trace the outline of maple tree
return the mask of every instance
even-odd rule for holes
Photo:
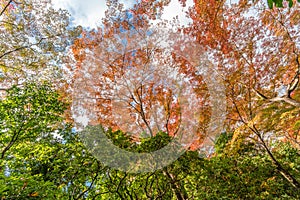
[[[164,131],[173,136],[182,135],[186,137],[193,133],[202,140],[206,136],[205,128],[209,121],[210,110],[209,106],[209,96],[206,85],[197,68],[191,59],[188,60],[182,56],[193,52],[185,48],[181,54],[176,53],[176,49],[180,49],[180,44],[174,45],[172,51],[165,47],[166,37],[171,40],[177,36],[169,31],[164,24],[151,27],[147,14],[141,14],[138,6],[136,12],[122,10],[121,6],[116,10],[118,3],[110,8],[104,21],[104,27],[92,32],[84,32],[81,38],[75,41],[72,49],[76,63],[72,87],[74,107],[74,115],[78,117],[83,109],[86,114],[85,117],[90,119],[89,124],[101,124],[107,128],[112,127],[114,131],[120,129],[136,136],[142,133],[153,137],[158,131]],[[175,42],[182,42],[177,38]],[[187,143],[192,142],[190,138]],[[184,108],[187,104],[189,108]],[[197,50],[201,53],[202,49]]]
[[[227,128],[235,133],[231,145],[238,147],[239,143],[250,137],[262,145],[277,168],[295,187],[299,187],[299,183],[284,168],[272,154],[269,143],[281,137],[285,137],[296,145],[300,143],[297,138],[299,130],[295,130],[295,126],[298,122],[299,102],[297,97],[299,80],[299,50],[296,44],[300,38],[297,30],[299,13],[298,4],[290,9],[280,9],[268,10],[261,2],[254,2],[242,1],[235,6],[230,7],[223,1],[195,1],[195,7],[190,11],[190,15],[193,20],[192,26],[182,30],[186,33],[196,38],[196,42],[202,45],[210,54],[213,60],[221,71],[227,88],[228,104],[228,119]],[[141,26],[141,21],[145,32],[150,26],[147,22],[148,12],[144,15],[139,12],[123,15],[120,8],[118,18],[112,20],[108,14],[105,23],[105,29],[90,33],[77,41],[80,45],[74,45],[73,51],[78,61],[79,68],[84,68],[81,61],[86,60],[90,63],[94,58],[99,59],[98,63],[94,61],[96,70],[102,70],[99,75],[109,79],[113,82],[118,84],[120,92],[129,89],[129,94],[121,94],[130,98],[124,101],[141,117],[142,122],[137,122],[142,129],[140,131],[148,130],[153,137],[153,132],[160,130],[170,131],[159,127],[153,131],[149,121],[152,116],[157,117],[158,109],[148,113],[144,110],[154,101],[149,86],[137,85],[136,81],[143,76],[148,76],[143,67],[156,57],[150,57],[139,50],[133,53],[129,50],[122,53],[122,48],[130,47],[131,38],[122,38],[122,33]],[[125,125],[134,124],[134,119],[124,116],[125,111],[119,106],[111,105],[110,98],[103,98],[98,101],[99,114],[109,113],[123,117],[116,120],[119,124],[123,119]],[[110,116],[99,115],[95,117],[99,122],[113,127],[117,125]],[[117,53],[109,51],[104,52],[110,45],[98,45],[110,39],[111,38]],[[180,65],[180,70],[187,70],[183,73],[193,73],[193,68],[181,60],[184,64]],[[90,83],[104,84],[105,80],[89,79]],[[116,41],[115,35],[119,36],[126,41],[126,45]],[[129,73],[134,83],[127,84],[126,71]],[[125,77],[123,83],[116,81],[116,77]],[[81,49],[86,48],[90,50],[92,57],[86,57],[90,55]],[[165,94],[157,92],[155,97],[162,96],[165,102]],[[132,126],[128,131],[140,130],[136,126]],[[143,94],[150,92],[148,99],[144,99]],[[201,81],[196,77],[199,83],[196,87],[201,88]],[[98,91],[109,90],[114,88],[97,89]],[[273,140],[267,139],[265,135],[271,135]],[[83,91],[91,91],[91,87],[89,86]],[[163,57],[159,57],[160,61],[166,62]],[[249,15],[251,9],[257,12]],[[102,96],[99,91],[95,96]],[[138,70],[128,69],[129,66]],[[85,76],[85,71],[79,76]],[[136,102],[133,107],[131,101]],[[95,69],[89,66],[88,70]],[[116,9],[111,13],[115,15]],[[147,34],[141,37],[147,38]],[[104,63],[109,67],[103,67]],[[89,73],[95,75],[95,71]],[[118,108],[112,111],[114,106]],[[133,47],[139,45],[134,43]],[[160,75],[164,73],[157,71]],[[135,76],[131,74],[138,72]],[[203,114],[210,111],[205,110]],[[208,119],[209,115],[203,118]],[[173,65],[168,61],[168,65]],[[164,115],[159,113],[159,117]],[[164,120],[158,118],[160,122]],[[125,128],[121,126],[115,128]]]
[[[234,6],[228,6],[222,1],[209,1],[213,8],[209,13],[207,4],[197,1],[194,9],[190,14],[193,19],[192,27],[185,30],[195,36],[201,44],[205,45],[211,53],[213,59],[221,70],[224,82],[226,83],[228,103],[228,113],[227,130],[235,133],[231,142],[232,149],[237,148],[247,140],[257,141],[257,145],[263,147],[278,170],[294,186],[299,188],[299,182],[278,162],[271,149],[272,143],[282,137],[299,148],[299,141],[297,124],[299,120],[299,48],[297,44],[299,40],[299,16],[299,4],[289,9],[285,8],[267,9],[263,3],[255,2],[241,1]],[[197,30],[201,29],[210,32],[208,34]]]

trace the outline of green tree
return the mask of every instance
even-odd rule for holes
[[[98,196],[98,199],[221,199],[299,199],[300,195],[300,191],[291,186],[287,180],[281,176],[277,169],[273,167],[272,161],[267,154],[253,143],[242,144],[237,152],[232,151],[230,142],[232,138],[232,134],[223,133],[218,139],[216,143],[217,152],[211,158],[201,158],[197,151],[188,151],[172,164],[162,169],[151,173],[133,174],[123,172],[112,169],[108,169],[100,183],[96,183],[95,186],[107,192]],[[151,138],[141,140],[139,144],[132,143],[130,139],[124,140],[128,136],[121,132],[112,132],[108,131],[107,134],[117,145],[131,151],[145,152],[154,150],[160,147],[156,144],[167,144],[171,138],[167,134],[161,133]],[[300,160],[298,151],[288,143],[277,143],[272,145],[274,154],[280,162],[291,166],[287,169],[298,179],[299,164]],[[133,145],[122,145],[131,143]]]
[[[20,87],[14,86],[8,90],[5,98],[0,101],[0,128],[1,132],[0,139],[0,146],[1,152],[0,167],[1,185],[0,190],[1,198],[6,199],[26,199],[30,198],[53,199],[81,199],[86,192],[91,189],[88,184],[93,182],[98,176],[102,177],[100,172],[103,168],[98,161],[89,154],[74,132],[72,132],[70,124],[66,124],[63,120],[63,115],[66,108],[67,104],[61,100],[61,96],[56,92],[50,84],[46,83],[42,85],[38,85],[34,83],[27,83]]]
[[[41,137],[46,136],[55,130],[63,118],[62,115],[66,108],[66,104],[58,100],[59,94],[54,91],[49,84],[38,85],[34,83],[27,83],[21,88],[14,86],[8,90],[5,98],[0,101],[0,118],[1,142],[0,146],[1,152],[1,160],[8,156],[7,153],[17,143],[25,141],[35,141]]]

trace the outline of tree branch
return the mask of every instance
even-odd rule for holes
[[[18,139],[20,134],[23,129],[24,124],[25,122],[23,121],[21,126],[20,127],[20,128],[17,133],[16,131],[15,133],[11,139],[11,140],[7,146],[3,149],[1,155],[1,159],[4,159],[5,154],[12,146]]]
[[[296,55],[297,70],[295,75],[293,79],[288,86],[287,92],[286,96],[287,94],[287,97],[291,98],[291,93],[296,89],[299,84],[300,67],[299,57],[298,54],[295,53],[297,52],[294,52]]]
[[[97,169],[98,170],[94,173],[96,173],[94,177],[92,178],[92,182],[91,182],[89,187],[85,190],[80,193],[77,198],[74,199],[77,200],[79,199],[87,192],[93,187],[94,183],[96,180],[99,174],[100,170],[100,166],[101,166],[99,162],[97,160],[97,166],[98,164]]]
[[[292,174],[291,174],[285,169],[283,167],[279,162],[274,156],[273,154],[265,142],[257,128],[256,128],[254,124],[252,127],[248,126],[253,133],[255,133],[255,135],[257,135],[263,146],[270,158],[272,162],[276,167],[276,168],[279,172],[291,185],[297,189],[300,189],[300,183],[296,180]]]
[[[7,55],[15,52],[21,50],[29,48],[33,46],[38,45],[44,40],[47,38],[41,38],[39,41],[39,42],[32,44],[21,47],[19,47],[15,49],[11,50],[7,52],[6,52],[0,56],[0,59]]]
[[[289,94],[291,93],[284,95],[286,96],[280,97],[276,96],[278,97],[269,98],[257,90],[253,88],[253,89],[256,93],[258,96],[267,101],[272,102],[284,102],[296,107],[300,107],[300,102],[296,100],[291,98]],[[293,85],[293,87],[294,89],[290,91],[293,91],[295,89]],[[296,81],[299,82],[299,80]]]
[[[8,7],[13,1],[14,0],[10,0],[3,9],[0,14],[1,17],[5,11]]]
[[[285,96],[286,97],[276,97],[268,99],[267,100],[271,102],[284,102],[296,107],[300,107],[300,102],[297,101],[289,97]]]
[[[0,59],[9,54],[20,50],[29,48],[33,46],[35,46],[41,44],[42,41],[48,39],[60,36],[62,34],[56,34],[58,35],[53,35],[48,37],[44,37],[42,38],[36,43],[31,44],[23,46],[24,47],[19,47],[14,49],[7,52],[6,52],[0,56]]]

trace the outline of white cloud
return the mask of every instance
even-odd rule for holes
[[[130,8],[132,8],[137,2],[137,0],[120,0],[120,2],[124,4],[125,9]]]
[[[56,9],[60,8],[68,10],[71,15],[73,19],[73,23],[76,25],[80,25],[84,27],[95,28],[101,24],[101,20],[105,15],[105,11],[107,8],[105,0],[52,0],[53,4]],[[178,15],[178,19],[180,24],[186,26],[192,20],[187,17],[185,12],[193,5],[193,0],[187,0],[186,7],[182,7],[178,0],[171,0],[170,4],[164,8],[164,12],[161,19],[167,20],[171,20]],[[124,4],[126,10],[127,9],[133,7],[136,2],[141,0],[120,0],[120,2]],[[153,23],[157,23],[157,21]]]
[[[95,28],[101,24],[101,20],[105,15],[105,11],[107,8],[106,4],[106,0],[52,0],[53,5],[56,9],[60,8],[68,10],[71,15],[74,19],[73,23],[76,25],[80,25],[84,27],[86,27]],[[134,0],[120,0],[120,2],[124,4],[125,9],[132,7],[138,1]]]
[[[52,0],[53,4],[56,9],[60,8],[68,10],[71,15],[74,19],[73,23],[76,25],[81,25],[85,27],[86,27],[94,28],[101,23],[101,20],[104,16],[105,10],[107,9],[105,0]]]
[[[226,0],[226,2],[224,2],[228,5],[231,5],[239,3],[239,0]]]
[[[56,9],[60,8],[68,10],[74,20],[72,21],[76,25],[80,25],[86,27],[94,28],[101,24],[101,20],[105,15],[105,11],[107,8],[105,0],[52,0],[53,4]],[[185,11],[187,11],[189,7],[193,5],[193,0],[187,0],[186,5],[187,5],[184,9],[177,0],[171,0],[170,4],[164,9],[164,14],[162,15],[162,19],[172,20],[174,17],[178,16],[179,21],[181,25],[187,25],[192,20],[186,17]],[[141,0],[120,0],[121,3],[124,3],[125,9],[127,9],[134,6],[135,3]]]
[[[178,18],[180,25],[187,26],[191,21],[192,23],[191,19],[186,16],[187,15],[186,12],[187,12],[189,7],[193,6],[193,0],[187,0],[186,2],[186,6],[184,7],[180,4],[178,0],[171,0],[170,4],[166,7],[164,8],[164,12],[162,16],[162,19],[167,20],[171,20],[177,16],[178,16]]]

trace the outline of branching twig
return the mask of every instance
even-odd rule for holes
[[[14,0],[10,0],[3,9],[0,14],[1,17],[5,11],[8,7],[13,1]]]

